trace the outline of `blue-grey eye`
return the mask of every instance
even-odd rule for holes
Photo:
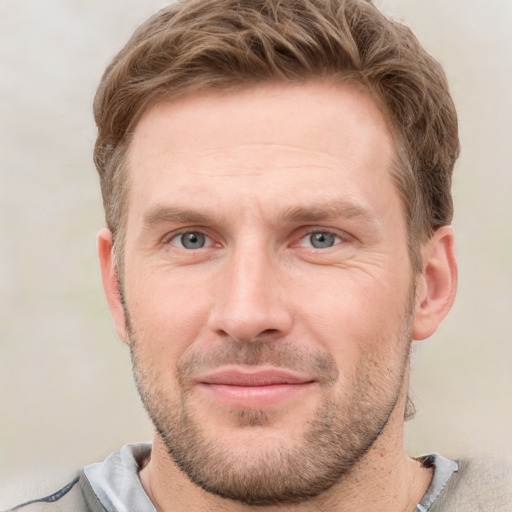
[[[182,234],[177,237],[179,243],[183,248],[191,250],[204,248],[207,236],[202,233],[198,232],[187,232]]]
[[[319,249],[329,248],[338,243],[339,237],[331,233],[318,231],[313,233],[309,234],[309,241],[312,247]]]

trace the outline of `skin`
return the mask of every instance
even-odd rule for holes
[[[120,298],[109,230],[100,232],[98,246],[104,286],[118,335],[130,345],[138,370],[136,374],[143,396],[162,417],[170,410],[186,410],[194,426],[201,427],[205,445],[213,445],[243,472],[249,461],[265,468],[261,454],[301,446],[322,405],[334,403],[339,424],[357,426],[357,414],[381,420],[381,432],[335,483],[310,499],[286,505],[286,510],[412,510],[427,489],[432,474],[406,455],[403,445],[403,416],[408,385],[408,356],[411,341],[430,337],[451,307],[457,286],[452,229],[443,226],[422,248],[423,273],[412,275],[403,207],[391,176],[395,154],[392,135],[380,110],[369,96],[348,86],[312,83],[299,85],[271,85],[228,94],[206,93],[156,105],[147,110],[137,125],[128,158],[130,192],[126,229],[123,282],[125,309]],[[156,432],[151,460],[141,472],[141,481],[158,510],[211,510],[252,510],[249,505],[204,491],[189,479],[171,459],[163,437]],[[302,382],[289,389],[247,385],[248,373],[277,370],[276,359],[252,366],[218,355],[264,343],[271,353],[281,346],[284,364]],[[205,378],[225,370],[243,375],[244,385],[220,391]],[[293,364],[290,354],[295,353],[301,363],[319,355],[330,362],[331,379],[324,382],[314,366]],[[205,234],[205,246],[193,250],[184,248],[182,234],[191,232]],[[333,235],[326,247],[313,247],[311,233]],[[269,503],[264,510],[283,509]]]

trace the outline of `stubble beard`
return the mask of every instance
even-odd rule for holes
[[[196,354],[178,363],[175,377],[180,391],[179,396],[170,396],[169,392],[161,388],[155,371],[145,363],[139,343],[131,327],[130,344],[135,380],[143,403],[169,455],[180,470],[195,484],[210,493],[245,504],[258,506],[304,502],[319,495],[340,481],[357,466],[383,431],[401,395],[410,360],[410,342],[411,306],[409,302],[403,324],[396,341],[395,362],[399,357],[400,365],[392,369],[388,368],[379,355],[368,353],[355,373],[356,377],[351,390],[336,390],[338,371],[333,357],[326,353],[318,354],[302,353],[292,344],[268,341],[245,343],[230,342],[214,354]],[[306,369],[319,378],[323,397],[316,408],[315,416],[308,421],[301,441],[290,446],[266,446],[262,441],[257,452],[249,446],[245,453],[224,438],[208,436],[201,426],[205,420],[196,418],[196,413],[189,401],[191,391],[186,378],[197,366],[223,364],[268,364],[291,369]],[[239,428],[265,427],[273,421],[266,410],[237,409],[232,411],[233,420]]]

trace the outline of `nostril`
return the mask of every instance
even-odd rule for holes
[[[266,329],[259,334],[262,335],[272,335],[278,332],[278,330],[276,329]]]
[[[276,335],[274,334],[279,333],[279,329],[266,329],[256,334],[256,337],[267,336]],[[230,333],[225,330],[221,329],[220,329],[215,332],[219,335],[226,337],[233,337]]]
[[[267,339],[271,339],[279,336],[280,330],[272,328],[270,329],[266,329],[260,332],[254,334],[242,333],[238,333],[237,337],[235,330],[229,330],[219,329],[214,332],[219,336],[219,337],[245,343],[250,342],[263,341]]]

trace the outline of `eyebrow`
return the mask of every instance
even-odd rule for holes
[[[378,218],[375,213],[361,205],[345,200],[336,200],[334,201],[327,201],[323,204],[319,206],[315,205],[311,207],[303,206],[296,206],[287,209],[277,217],[279,221],[286,222],[312,222],[340,218],[360,218],[365,221],[377,224]]]
[[[314,222],[339,218],[359,218],[373,224],[378,222],[378,217],[370,210],[361,205],[345,200],[337,200],[335,201],[327,201],[323,204],[310,206],[302,205],[290,207],[278,214],[276,219],[278,223],[287,223]],[[145,229],[150,229],[156,225],[170,223],[184,224],[189,223],[203,225],[223,225],[227,223],[225,218],[195,210],[173,206],[157,206],[149,211],[143,218],[143,225]]]
[[[206,224],[211,224],[213,220],[213,224],[221,224],[220,219],[214,219],[209,215],[200,212],[195,210],[186,209],[178,207],[166,206],[161,207],[159,206],[149,211],[143,218],[143,225],[147,230],[154,226],[164,223],[183,223]]]

